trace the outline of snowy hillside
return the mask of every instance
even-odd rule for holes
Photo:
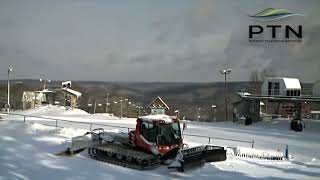
[[[35,119],[29,119],[25,125],[22,121],[22,117],[11,115],[9,116],[2,116],[2,121],[0,121],[0,180],[5,179],[82,179],[169,179],[281,179],[318,179],[320,176],[320,121],[306,120],[306,128],[302,133],[294,132],[289,130],[289,124],[288,120],[282,119],[254,124],[251,126],[246,126],[230,123],[206,123],[188,122],[188,127],[184,134],[196,134],[224,138],[244,140],[254,140],[255,144],[255,148],[262,149],[284,150],[285,145],[289,145],[289,152],[293,158],[289,161],[273,161],[244,158],[229,156],[227,160],[222,162],[208,163],[201,167],[181,173],[172,170],[168,170],[165,165],[152,170],[140,171],[100,162],[90,159],[85,151],[73,157],[64,157],[53,155],[64,150],[68,147],[68,142],[72,136],[81,135],[88,129],[88,126],[70,123],[65,123],[61,122],[60,126],[65,126],[66,128],[59,128],[44,126],[38,123],[47,123],[47,120]],[[55,107],[47,107],[42,109],[32,110],[16,113],[48,117],[60,117],[75,120],[82,122],[98,122],[110,125],[120,125],[134,128],[135,119],[116,119],[112,117],[104,115],[90,115],[80,110],[67,111],[62,109],[60,110]],[[244,143],[234,142],[212,139],[211,144],[236,147],[237,146],[244,146],[248,147],[251,145]],[[207,143],[207,139],[195,137],[185,136],[185,141],[191,145],[202,144]],[[126,129],[116,128],[112,128],[118,131],[126,131]],[[33,125],[31,122],[37,122]]]

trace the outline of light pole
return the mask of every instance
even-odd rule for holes
[[[143,110],[143,107],[140,107],[139,110],[139,116],[140,116]]]
[[[97,104],[95,99],[94,104],[94,110],[93,114],[97,113],[96,112],[96,108]]]
[[[137,105],[135,107],[137,108],[138,112],[138,116],[140,116],[142,107],[141,107]]]
[[[8,95],[7,100],[7,111],[9,115],[10,111],[10,72],[14,71],[12,70],[14,69],[10,68],[8,70],[8,75],[7,88],[8,86],[7,91],[7,97]]]
[[[86,104],[89,106],[87,107],[92,107],[92,104],[90,103]],[[90,108],[88,108],[89,110],[89,114],[90,112]]]
[[[124,99],[126,103],[126,117],[128,117],[128,101],[129,103],[128,98],[127,98],[125,99]]]
[[[40,82],[43,82],[43,90],[47,89],[46,88],[46,83],[50,83],[50,80],[48,79],[40,79]]]
[[[97,104],[98,107],[102,107],[102,104],[100,103]]]
[[[109,101],[106,105],[107,106],[109,107],[110,105]]]
[[[228,117],[228,109],[227,100],[228,102],[227,97],[227,74],[230,74],[231,73],[231,69],[222,69],[224,70],[220,70],[220,72],[223,76],[224,74],[225,84],[224,82],[225,91],[224,96],[225,94],[225,121],[227,121]]]
[[[113,112],[114,110],[114,115],[116,115],[116,107],[117,109],[116,104],[119,102],[115,101],[112,103],[114,103]]]
[[[137,113],[136,110],[137,105],[133,104],[132,105],[133,109],[133,113],[136,114]]]
[[[175,113],[178,120],[179,118],[179,110],[175,110]]]
[[[108,103],[109,97],[109,93],[107,93],[106,102],[106,114],[108,113],[108,109],[109,101]]]
[[[201,115],[200,114],[201,108],[199,108],[201,107],[197,108],[197,114],[196,112],[197,116],[198,117],[196,117],[198,121],[201,119]]]
[[[129,100],[127,108],[128,112],[127,116],[130,117],[129,114],[130,110],[129,112],[129,108],[131,104],[131,102]]]
[[[213,111],[213,120],[216,121],[215,112],[216,114],[216,105],[212,105]]]
[[[122,97],[121,95],[120,104],[120,119],[122,119],[122,100],[123,102]]]

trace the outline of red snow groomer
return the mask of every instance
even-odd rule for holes
[[[168,116],[148,115],[150,116],[138,117],[136,125],[136,130],[130,131],[129,136],[129,144],[133,147],[158,155],[167,155],[173,151],[181,148],[187,144],[183,144],[180,128],[179,122],[177,118],[171,118]]]
[[[206,162],[222,161],[226,160],[226,149],[222,147],[209,145],[205,145],[189,148],[183,141],[181,133],[179,119],[164,115],[150,115],[148,116],[138,117],[136,124],[136,128],[128,133],[121,133],[107,132],[100,128],[87,133],[85,135],[72,138],[72,146],[68,149],[71,153],[88,148],[89,155],[95,159],[109,163],[137,169],[149,169],[160,164],[165,164],[169,165],[168,168],[176,168],[181,171],[183,171],[185,166],[197,164],[202,164]]]

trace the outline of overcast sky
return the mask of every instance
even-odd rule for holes
[[[306,82],[312,82],[320,79],[320,1],[313,0],[263,0],[208,0],[204,1],[196,0],[163,0],[159,1],[141,0],[116,0],[112,1],[104,0],[20,0],[0,0],[0,79],[6,79],[6,72],[9,65],[14,68],[13,78],[46,78],[54,80],[78,80],[123,81],[207,82],[223,80],[218,70],[222,68],[232,68],[232,74],[229,78],[233,81],[244,81],[249,79],[250,72],[266,70],[277,76],[299,77]],[[303,25],[303,42],[294,44],[253,44],[248,42],[248,25],[262,23],[248,16],[272,7],[286,9],[296,13],[304,14],[304,17],[293,17],[281,20],[274,24],[282,24]]]

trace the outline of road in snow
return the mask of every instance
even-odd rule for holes
[[[125,179],[143,179],[147,178],[162,179],[248,179],[319,179],[320,175],[320,130],[320,121],[306,120],[306,129],[302,132],[294,132],[288,130],[289,124],[287,120],[277,120],[270,122],[265,122],[257,123],[251,126],[246,126],[230,123],[204,123],[188,122],[188,128],[184,133],[193,134],[198,134],[216,137],[228,138],[246,140],[255,140],[255,147],[259,148],[274,149],[283,149],[287,143],[289,146],[289,153],[295,157],[290,161],[277,162],[244,158],[228,157],[227,161],[222,162],[208,163],[204,166],[199,168],[190,170],[184,173],[179,173],[162,166],[153,170],[143,171],[134,170],[100,162],[88,158],[85,152],[72,157],[63,157],[53,155],[67,147],[67,141],[73,136],[83,134],[86,130],[80,129],[89,127],[82,124],[63,123],[59,124],[70,128],[58,129],[37,124],[24,124],[21,117],[2,115],[4,121],[0,121],[0,180],[5,179]],[[84,122],[97,122],[110,125],[116,125],[134,127],[135,119],[120,119],[104,115],[90,115],[80,110],[67,111],[63,109],[54,107],[46,107],[32,110],[17,112],[32,115],[59,118]],[[198,144],[207,143],[207,139],[186,136],[185,141],[193,145]],[[248,144],[244,144],[233,142],[213,140],[213,144],[233,146],[249,146]],[[48,122],[38,119],[33,119],[33,122],[43,123]],[[125,131],[125,129],[117,129],[120,131]]]

